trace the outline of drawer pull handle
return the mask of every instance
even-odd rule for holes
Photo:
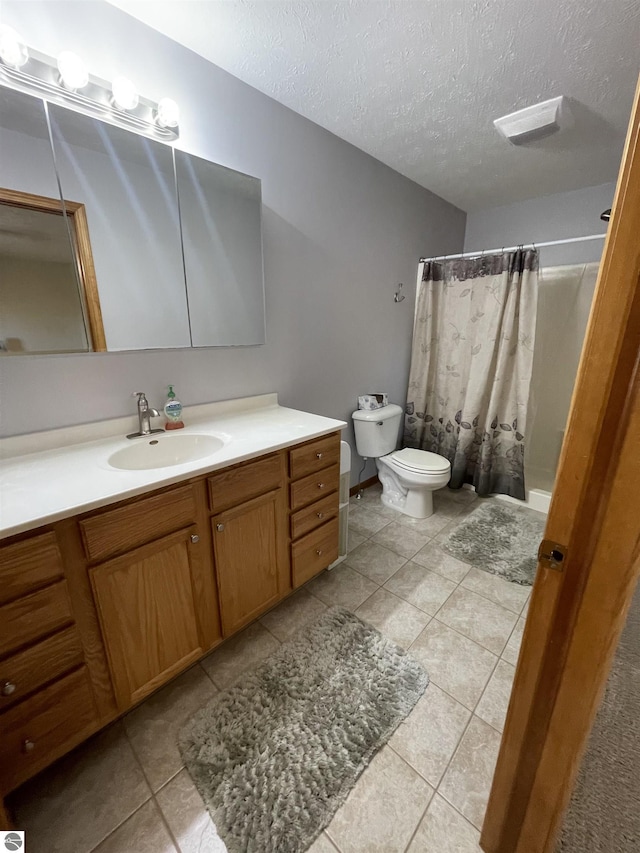
[[[223,532],[224,530],[224,524],[220,523],[216,524],[216,531],[219,532]]]
[[[25,738],[22,743],[22,750],[25,754],[29,754],[34,750],[35,746],[34,742],[28,738]]]
[[[316,458],[320,460],[322,459],[324,455],[322,452],[318,452],[317,454],[316,452]]]
[[[200,539],[199,535],[195,534],[194,534],[190,536],[190,541],[195,544],[197,544],[200,540]]]
[[[317,518],[322,519],[324,517],[324,513],[322,512],[316,512]]]
[[[321,482],[317,484],[317,485],[319,489],[323,489],[325,488],[325,484],[322,482]]]
[[[9,696],[13,694],[16,689],[16,685],[10,681],[5,681],[2,685],[0,692],[2,696]]]
[[[319,556],[323,555],[321,554],[323,553],[321,549],[316,549],[316,554]]]

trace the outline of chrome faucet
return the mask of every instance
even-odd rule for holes
[[[133,392],[132,397],[137,397],[137,404],[139,423],[139,431],[128,435],[127,438],[131,438],[151,435],[152,434],[165,432],[162,428],[151,429],[150,422],[150,417],[160,417],[160,412],[154,408],[150,407],[144,392]]]

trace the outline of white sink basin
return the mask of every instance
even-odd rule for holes
[[[108,459],[109,466],[121,470],[138,470],[162,468],[198,460],[214,454],[224,446],[224,442],[215,435],[191,434],[157,434],[144,438],[133,439],[131,445],[115,452]]]

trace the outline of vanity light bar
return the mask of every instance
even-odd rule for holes
[[[28,57],[20,66],[10,65],[0,58],[0,84],[12,89],[56,103],[134,132],[140,133],[164,142],[172,142],[179,138],[178,107],[175,102],[167,98],[157,103],[140,96],[130,99],[132,106],[126,109],[119,106],[114,96],[112,84],[88,73],[87,82],[75,90],[63,81],[61,64],[49,55],[27,48]],[[122,88],[122,78],[116,78],[120,83]]]

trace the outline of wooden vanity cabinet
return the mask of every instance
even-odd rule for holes
[[[197,660],[221,639],[218,604],[207,526],[204,482],[196,482],[174,487],[80,519],[79,524],[89,567],[88,572],[99,619],[118,708],[125,711]]]
[[[274,605],[291,590],[290,566],[287,551],[287,510],[285,454],[278,453],[228,469],[209,478],[209,493],[215,565],[220,601],[223,635],[227,637],[239,630]]]
[[[54,529],[47,529],[0,544],[0,797],[74,747],[99,727],[100,721],[79,628],[76,622],[68,580],[65,576],[64,549],[62,539]]]
[[[337,559],[339,542],[339,482],[340,436],[336,433],[300,445],[289,451],[290,497],[290,524],[292,579],[294,588],[301,586],[325,569]]]
[[[0,542],[0,798],[171,679],[329,565],[338,555],[339,432],[129,499]]]

